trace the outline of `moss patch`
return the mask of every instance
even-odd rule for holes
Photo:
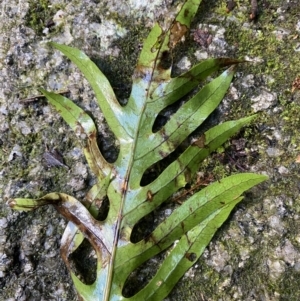
[[[44,28],[51,22],[51,18],[52,18],[54,14],[60,7],[53,5],[51,5],[51,1],[47,0],[30,0],[29,3],[29,9],[27,14],[25,18],[26,20],[24,25],[28,26],[34,30],[37,35],[42,35],[43,33]]]

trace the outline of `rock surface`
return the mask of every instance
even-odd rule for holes
[[[120,101],[125,102],[130,92],[130,79],[141,43],[157,19],[170,20],[182,1],[157,1],[35,0],[2,0],[0,7],[0,200],[0,300],[10,301],[17,300],[59,300],[64,301],[77,300],[70,278],[59,256],[59,244],[66,222],[51,208],[43,208],[31,213],[12,212],[4,203],[10,197],[38,197],[47,192],[60,191],[82,198],[93,181],[93,177],[87,169],[80,142],[43,98],[31,99],[38,94],[38,87],[64,92],[85,110],[93,112],[103,143],[102,148],[110,158],[114,158],[113,143],[94,98],[93,92],[78,70],[67,59],[46,45],[50,40],[78,47],[92,57],[111,82]],[[217,179],[232,172],[247,170],[268,174],[270,181],[250,191],[228,221],[217,234],[199,261],[182,279],[167,300],[229,300],[300,300],[300,206],[299,202],[300,90],[292,90],[293,81],[300,76],[299,54],[300,10],[298,0],[259,0],[259,16],[253,23],[249,21],[250,8],[248,0],[237,1],[238,5],[227,15],[225,0],[207,1],[202,3],[192,29],[208,31],[206,42],[202,46],[190,35],[175,54],[175,72],[182,70],[201,59],[216,56],[236,57],[253,61],[239,67],[236,77],[228,94],[220,107],[218,116],[221,120],[237,118],[259,111],[257,122],[226,144],[225,154],[215,153],[201,170]],[[67,167],[50,167],[42,160],[45,152],[58,148]]]

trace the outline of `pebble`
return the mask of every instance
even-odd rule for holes
[[[269,147],[266,151],[269,157],[276,157],[280,156],[283,152],[284,151],[277,148]]]
[[[265,110],[273,106],[274,106],[277,100],[277,96],[276,93],[272,93],[263,89],[261,90],[261,94],[255,97],[251,98],[252,105],[251,106],[255,113],[256,112]]]

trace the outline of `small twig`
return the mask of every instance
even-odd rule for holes
[[[18,101],[25,104],[30,103],[36,101],[40,98],[44,98],[45,96],[43,94],[39,94],[39,95],[34,96],[23,99],[21,99]],[[68,90],[65,90],[56,92],[58,94],[65,94],[69,92]]]
[[[247,169],[246,169],[236,162],[231,156],[227,154],[227,156],[229,159],[232,165],[233,165],[238,168],[238,169],[243,171],[247,171]]]

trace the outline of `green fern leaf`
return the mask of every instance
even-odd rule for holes
[[[79,50],[68,46],[50,43],[67,56],[83,73],[94,90],[99,105],[111,130],[119,142],[120,148],[118,157],[114,163],[107,162],[98,148],[96,127],[91,117],[67,98],[57,94],[43,90],[43,94],[79,137],[85,141],[84,151],[88,164],[98,180],[82,202],[64,193],[50,193],[39,199],[11,199],[8,205],[17,210],[31,210],[47,204],[53,205],[69,222],[62,239],[61,254],[70,272],[79,295],[84,301],[148,300],[159,301],[166,297],[183,274],[196,262],[219,227],[224,223],[234,206],[242,200],[242,193],[265,180],[265,176],[247,173],[230,176],[210,185],[196,193],[188,199],[146,237],[138,241],[132,241],[133,228],[140,220],[155,209],[192,179],[204,159],[256,116],[252,116],[218,125],[205,132],[197,143],[190,145],[153,180],[145,185],[141,185],[143,176],[150,167],[175,151],[178,147],[217,107],[225,95],[234,75],[234,66],[240,61],[224,58],[210,59],[200,63],[187,72],[175,78],[171,78],[171,66],[165,66],[164,57],[168,55],[189,29],[190,23],[198,8],[201,0],[187,0],[166,33],[159,25],[155,25],[145,42],[133,76],[132,92],[126,106],[122,107],[118,102],[112,88],[104,75],[90,59]],[[90,285],[84,284],[75,274],[70,265],[69,255],[79,247],[85,237],[96,251],[98,260],[95,282]],[[125,297],[122,292],[127,279],[132,272],[152,257],[167,249],[166,257],[153,278],[135,295]],[[178,109],[166,124],[157,131],[153,131],[154,122],[161,111],[195,89],[199,82],[226,65],[230,67],[195,94]],[[98,203],[105,198],[109,199],[109,210],[106,219],[99,222],[96,218],[99,210]]]

